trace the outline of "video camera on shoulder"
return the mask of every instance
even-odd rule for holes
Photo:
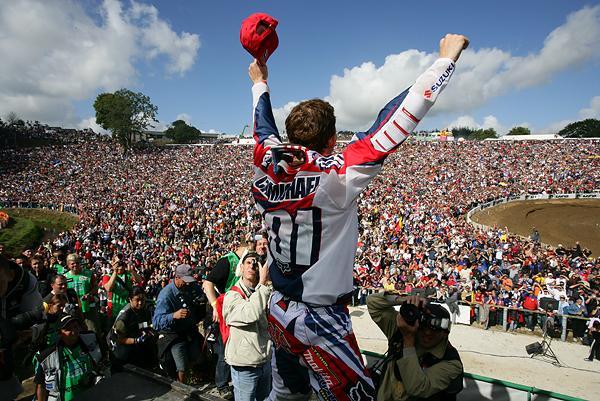
[[[207,298],[203,291],[193,286],[187,286],[185,291],[181,291],[178,295],[182,308],[187,309],[194,309],[197,315],[198,319],[202,319],[206,313]]]
[[[414,326],[417,321],[419,321],[419,327],[428,328],[435,330],[441,330],[450,331],[451,322],[449,313],[445,308],[440,305],[435,304],[431,304],[420,307],[405,302],[401,305],[399,313],[407,324]]]

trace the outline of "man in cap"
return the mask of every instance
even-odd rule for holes
[[[448,338],[451,327],[450,314],[443,306],[436,304],[427,305],[425,299],[414,296],[406,298],[378,293],[370,296],[367,300],[368,311],[374,321],[385,334],[390,345],[387,356],[380,369],[380,385],[377,397],[377,401],[418,399],[423,400],[454,400],[463,387],[463,366],[458,352],[450,343]],[[422,312],[422,317],[413,322],[404,318],[402,313],[397,312],[393,305],[409,304],[416,306]]]
[[[261,265],[259,261],[260,255],[255,252],[249,252],[242,257],[239,269],[236,273],[241,279],[225,294],[223,306],[223,317],[230,330],[225,350],[225,359],[230,366],[236,401],[253,400],[261,401],[267,398],[271,389],[271,342],[268,330],[267,317],[268,300],[272,290],[268,283],[268,268],[265,263]]]
[[[35,370],[36,395],[38,401],[69,401],[75,398],[82,392],[94,385],[99,374],[97,367],[102,357],[95,333],[90,331],[80,332],[81,322],[75,315],[64,314],[59,319],[59,339],[56,345],[37,353],[34,358]]]
[[[201,338],[197,326],[203,316],[202,306],[199,302],[205,300],[201,288],[193,276],[194,272],[191,266],[186,264],[181,264],[176,267],[174,279],[162,289],[157,298],[155,311],[152,320],[153,326],[159,333],[158,345],[161,362],[169,363],[171,355],[178,382],[185,382],[185,371],[200,358]],[[169,371],[169,367],[163,366]]]
[[[235,251],[229,252],[221,257],[203,282],[203,288],[212,309],[213,318],[212,333],[212,339],[208,338],[209,341],[214,341],[214,351],[217,356],[217,361],[215,369],[215,383],[220,396],[226,399],[230,399],[234,396],[228,385],[231,375],[231,371],[229,365],[225,362],[224,346],[220,332],[218,328],[219,322],[219,317],[217,309],[217,300],[221,294],[225,294],[230,288],[236,284],[240,277],[235,273],[240,263],[240,258],[249,250],[256,248],[264,249],[264,241],[261,236],[258,246],[253,241],[252,235],[249,233],[240,238],[238,246]]]

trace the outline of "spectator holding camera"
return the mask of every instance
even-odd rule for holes
[[[231,373],[236,401],[261,401],[268,397],[271,389],[271,366],[270,361],[272,345],[268,331],[267,312],[269,298],[272,291],[271,287],[267,285],[268,279],[268,268],[266,264],[259,265],[260,255],[254,252],[250,252],[243,256],[237,275],[241,278],[225,295],[223,305],[223,316],[227,325],[230,329],[229,336],[225,348],[225,360],[231,367]]]
[[[109,335],[109,346],[114,357],[113,362],[113,367],[118,367],[128,363],[145,368],[150,369],[156,364],[156,344],[151,327],[151,315],[146,305],[146,295],[143,289],[135,286],[128,296],[129,300],[128,304],[118,313]]]
[[[176,268],[174,280],[162,289],[158,296],[156,307],[152,320],[154,328],[159,331],[158,348],[159,359],[166,364],[164,366],[169,372],[172,358],[178,381],[184,383],[186,378],[185,373],[188,368],[199,360],[201,348],[201,338],[197,326],[203,317],[199,298],[202,294],[201,288],[193,276],[193,269],[188,264],[180,264]]]
[[[231,399],[233,395],[228,385],[231,373],[230,367],[225,361],[225,350],[222,337],[218,327],[219,319],[217,308],[217,299],[220,294],[224,294],[239,281],[239,277],[235,273],[241,258],[248,248],[254,248],[255,244],[253,243],[251,234],[245,234],[235,252],[229,252],[220,258],[203,283],[203,288],[212,308],[213,319],[212,332],[214,335],[214,346],[217,359],[215,374],[215,382],[220,396],[225,399]],[[265,247],[261,245],[261,250]]]
[[[136,273],[132,266],[132,265],[127,265],[120,257],[116,256],[112,263],[112,275],[104,275],[102,282],[104,288],[108,294],[108,314],[112,321],[128,303],[129,294],[133,291],[134,285],[142,282],[142,278]],[[129,270],[125,267],[129,266]]]
[[[427,304],[425,299],[414,296],[405,298],[377,293],[368,297],[367,302],[368,310],[371,317],[384,333],[388,339],[390,347],[379,371],[374,372],[379,376],[379,389],[377,395],[378,401],[415,399],[430,400],[454,400],[463,387],[463,366],[458,352],[450,343],[448,339],[451,325],[449,312],[439,304]],[[402,304],[400,313],[395,310],[394,305]]]

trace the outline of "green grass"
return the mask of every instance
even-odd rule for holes
[[[6,254],[10,256],[16,256],[26,249],[38,247],[43,241],[52,239],[61,232],[69,230],[78,222],[78,218],[72,214],[54,211],[39,209],[3,209],[11,218],[9,225],[4,229],[0,230],[0,242],[4,245]]]

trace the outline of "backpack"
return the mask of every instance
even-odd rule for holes
[[[224,347],[229,337],[230,331],[230,327],[225,322],[223,314],[223,305],[225,294],[220,294],[216,301],[215,308],[217,312],[219,320],[219,331],[220,331],[223,344]],[[230,289],[230,291],[234,291],[240,294],[244,300],[248,298],[242,289],[234,285]]]

